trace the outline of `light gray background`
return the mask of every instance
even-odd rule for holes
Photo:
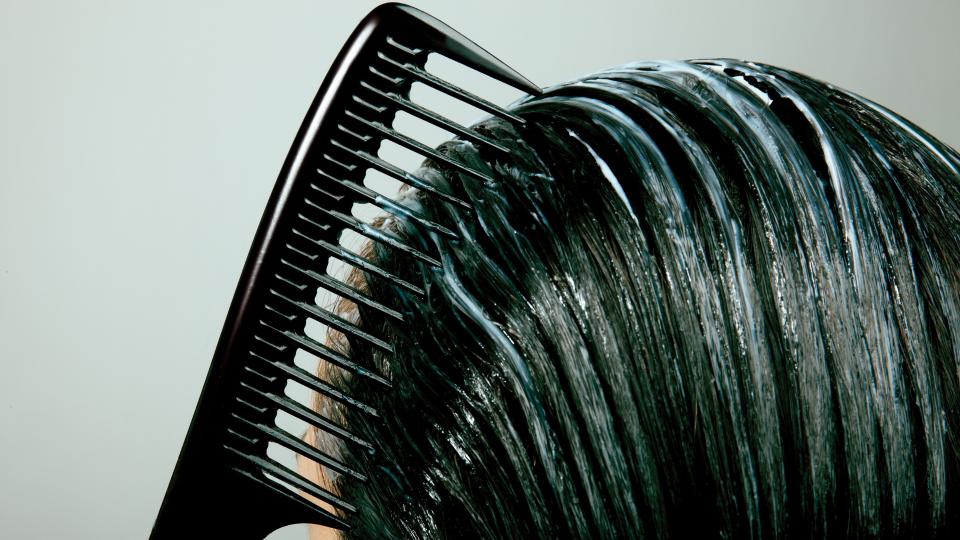
[[[252,235],[288,146],[320,81],[345,37],[375,2],[199,2],[61,2],[1,0],[0,7],[0,487],[0,538],[130,539],[147,536],[179,450]],[[960,2],[722,1],[475,2],[417,2],[543,86],[632,60],[727,56],[773,63],[825,79],[893,108],[952,145],[960,145],[960,40],[957,36]],[[301,538],[302,527],[278,533],[275,538]]]

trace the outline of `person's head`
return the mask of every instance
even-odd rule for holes
[[[323,402],[322,408],[379,447],[374,456],[345,444],[332,450],[371,479],[366,484],[331,478],[338,492],[360,508],[348,538],[614,538],[906,536],[956,532],[960,505],[960,155],[885,108],[829,85],[777,68],[727,60],[631,65],[558,86],[512,107],[523,126],[491,118],[474,129],[511,150],[508,155],[456,140],[440,146],[445,155],[486,172],[493,180],[486,184],[429,161],[416,174],[467,204],[440,202],[408,189],[402,202],[455,234],[424,233],[400,217],[377,224],[440,262],[432,266],[373,241],[365,255],[426,292],[417,296],[356,270],[350,280],[404,315],[404,325],[346,303],[341,311],[391,342],[393,353],[333,336],[360,363],[390,375],[392,390],[348,379],[331,367],[323,372],[382,413],[378,420]]]

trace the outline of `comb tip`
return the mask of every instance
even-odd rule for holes
[[[409,27],[425,40],[432,50],[527,93],[534,96],[542,94],[541,88],[483,48],[445,23],[423,11],[403,3],[385,3],[374,9],[369,17],[377,18],[390,23]]]

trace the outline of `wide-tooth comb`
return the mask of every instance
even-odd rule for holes
[[[406,5],[391,3],[376,8],[362,21],[342,49],[313,102],[287,156],[248,255],[190,428],[150,538],[224,537],[234,540],[260,539],[281,526],[304,522],[349,529],[349,516],[360,509],[267,456],[268,443],[278,444],[358,482],[367,478],[275,424],[279,410],[349,444],[375,452],[376,441],[366,441],[284,394],[287,381],[293,381],[330,399],[373,416],[390,413],[377,411],[293,363],[298,348],[390,392],[390,380],[306,335],[305,327],[309,319],[343,333],[350,342],[391,353],[391,344],[315,303],[318,287],[402,325],[403,314],[326,273],[331,256],[417,296],[424,290],[339,246],[340,233],[348,229],[429,266],[440,266],[436,259],[353,217],[353,204],[373,204],[415,226],[451,237],[455,232],[364,186],[365,171],[371,169],[419,189],[423,196],[468,208],[467,203],[377,156],[382,141],[390,141],[456,172],[467,181],[485,181],[486,175],[446,157],[392,128],[395,114],[400,110],[493,152],[507,152],[501,145],[410,100],[410,87],[417,81],[474,107],[513,122],[522,123],[515,115],[424,70],[429,53],[437,53],[528,93],[539,94],[538,88],[480,47],[435,18]],[[334,512],[314,503],[323,500]]]

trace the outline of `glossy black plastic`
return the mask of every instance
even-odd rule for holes
[[[408,6],[390,3],[378,7],[363,20],[346,43],[320,87],[284,163],[247,257],[199,402],[151,536],[155,539],[212,537],[236,540],[263,538],[273,530],[292,523],[311,522],[338,528],[349,528],[348,515],[360,509],[272,462],[266,455],[267,443],[276,442],[338,470],[337,460],[299,442],[273,425],[280,409],[353,443],[374,446],[367,441],[353,441],[350,434],[283,396],[286,382],[293,379],[334,398],[350,401],[294,365],[293,357],[299,346],[330,361],[350,364],[304,335],[304,322],[310,317],[364,338],[359,329],[312,304],[319,286],[386,312],[390,310],[330,280],[325,273],[329,257],[347,257],[337,247],[340,232],[350,225],[351,206],[371,198],[362,186],[366,168],[377,168],[402,180],[414,178],[375,157],[381,142],[388,138],[429,156],[427,148],[394,132],[390,127],[397,110],[404,110],[467,138],[477,135],[408,100],[411,84],[417,80],[495,114],[510,117],[508,112],[423,71],[428,54],[433,51],[527,92],[537,94],[540,89],[475,44],[435,18]],[[302,496],[306,492],[338,509],[333,513]],[[357,96],[363,96],[364,112],[357,114]],[[386,392],[390,381],[380,378]]]

